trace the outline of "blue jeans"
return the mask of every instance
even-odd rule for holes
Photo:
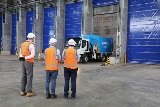
[[[50,83],[50,79],[52,84],[51,89],[51,94],[55,94],[56,83],[56,79],[58,74],[58,70],[54,71],[48,71],[47,69],[46,74],[46,94],[49,94],[50,92],[50,87],[49,89]]]
[[[64,77],[65,81],[64,88],[64,97],[68,97],[69,93],[68,90],[69,92],[69,83],[71,77],[71,89],[72,93],[71,96],[74,97],[76,96],[76,82],[78,67],[77,69],[73,69],[65,68],[64,66]]]

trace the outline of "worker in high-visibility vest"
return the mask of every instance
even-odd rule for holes
[[[78,59],[79,59],[77,54],[77,50],[75,49],[74,48],[75,44],[76,44],[74,40],[72,39],[71,38],[68,42],[68,49],[65,49],[62,54],[63,59],[64,63],[64,77],[65,81],[64,90],[64,98],[67,99],[68,99],[69,94],[68,90],[69,92],[69,82],[71,77],[71,91],[72,91],[71,95],[71,99],[73,99],[74,100],[76,96],[76,82],[78,67]]]
[[[53,99],[57,98],[57,95],[55,94],[56,82],[57,77],[58,73],[58,64],[60,60],[61,62],[61,57],[59,49],[56,48],[56,44],[57,40],[53,38],[51,38],[49,42],[50,46],[50,47],[46,49],[44,55],[45,53],[44,60],[45,58],[45,62],[46,68],[45,66],[46,72],[46,99],[52,98]],[[52,83],[51,90],[51,94],[50,91],[49,85],[50,83],[50,79],[51,81],[51,85]]]
[[[23,61],[22,64],[22,73],[21,86],[21,90],[20,94],[21,96],[25,96],[25,94],[28,98],[29,97],[35,96],[35,93],[32,92],[32,87],[33,71],[34,60],[35,52],[34,42],[35,40],[35,35],[33,33],[29,33],[27,36],[28,40],[22,43],[21,45],[20,52],[20,56],[19,60],[22,61]]]

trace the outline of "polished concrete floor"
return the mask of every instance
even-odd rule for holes
[[[45,76],[44,61],[35,61],[34,68],[33,90],[37,95],[34,97],[29,98],[27,97],[23,97],[19,95],[20,90],[21,70],[21,62],[19,62],[17,57],[13,56],[0,56],[0,107],[160,107],[160,66],[156,65],[129,64],[120,64],[100,67],[101,63],[94,62],[86,64],[79,64],[79,68],[77,80],[77,97],[74,101],[70,99],[68,100],[63,99],[64,76],[63,75],[63,67],[61,64],[59,67],[59,74],[57,79],[57,83],[56,92],[59,98],[55,99],[45,99]]]

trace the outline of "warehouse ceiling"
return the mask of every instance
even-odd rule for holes
[[[59,0],[0,0],[0,8],[3,9],[1,8],[7,9],[12,8],[16,6],[29,5],[34,4],[36,2],[40,2],[45,4],[46,3],[54,3]],[[64,0],[67,2],[76,2],[80,0],[78,0]]]
[[[48,7],[49,6],[55,6],[57,1],[59,0],[0,0],[0,17],[4,12],[5,10],[12,11],[10,12],[15,13],[18,9],[22,7],[23,8],[30,9],[34,9],[35,7],[35,3],[39,2],[40,3],[45,4],[43,5]],[[73,2],[84,1],[82,0],[65,0],[66,4],[68,2]]]

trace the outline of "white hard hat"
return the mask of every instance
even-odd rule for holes
[[[33,33],[29,33],[27,36],[27,38],[35,38],[35,35]]]
[[[71,38],[68,42],[69,46],[70,45],[76,46],[75,45],[76,42],[72,39]]]
[[[49,44],[56,43],[58,41],[54,38],[51,38],[49,42]]]

